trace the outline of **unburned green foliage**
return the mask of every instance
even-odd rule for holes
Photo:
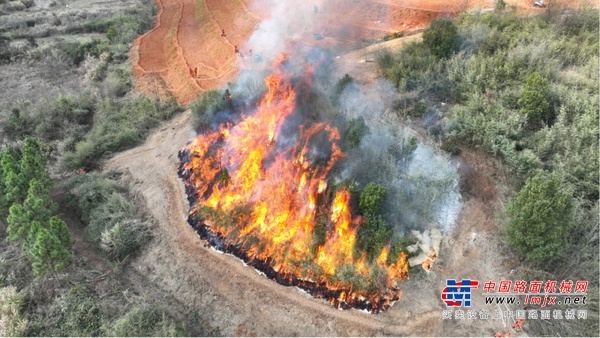
[[[560,257],[566,244],[566,234],[570,226],[573,206],[572,199],[561,188],[559,181],[554,177],[543,174],[539,174],[529,179],[520,192],[512,198],[506,212],[511,218],[507,229],[512,246],[527,256],[529,260],[538,263],[542,263],[554,260]]]
[[[458,48],[458,29],[452,20],[444,19],[439,19],[433,21],[429,27],[423,32],[423,42],[436,57],[441,58],[446,58],[453,54]]]
[[[114,324],[107,327],[107,336],[128,337],[162,337],[187,336],[188,334],[184,327],[174,321],[167,312],[162,309],[148,306],[141,306],[133,309],[123,317],[117,320]]]
[[[209,90],[202,93],[199,98],[191,103],[190,106],[193,118],[193,125],[197,132],[203,132],[210,128],[210,124],[216,113],[225,109],[231,108],[231,96],[229,90],[225,90],[223,93],[216,90]]]
[[[141,219],[134,204],[130,202],[128,192],[116,181],[110,178],[111,173],[103,174],[88,174],[75,176],[65,184],[66,200],[69,206],[75,209],[87,226],[85,230],[88,240],[98,247],[110,258],[116,261],[120,261],[133,254],[144,244],[151,239],[151,224]]]

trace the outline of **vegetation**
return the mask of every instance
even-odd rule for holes
[[[527,78],[525,87],[517,103],[521,112],[526,116],[530,126],[539,126],[543,124],[548,124],[549,120],[550,120],[549,111],[550,104],[548,99],[549,91],[548,81],[540,76],[539,73],[534,72]]]
[[[8,240],[19,242],[23,250],[31,259],[33,271],[36,276],[42,276],[49,272],[56,272],[65,268],[71,261],[71,249],[73,241],[65,223],[55,216],[57,207],[50,197],[51,180],[46,174],[46,154],[42,147],[35,139],[27,138],[24,142],[19,162],[14,156],[12,149],[5,150],[2,155],[3,168],[2,175],[4,190],[1,196],[5,206],[9,207],[8,218]],[[26,190],[26,198],[22,197]]]
[[[369,128],[365,123],[364,118],[361,116],[356,118],[348,120],[348,124],[342,135],[343,139],[343,149],[349,149],[358,147],[363,137],[369,133]]]
[[[367,254],[368,260],[372,260],[378,257],[384,245],[389,242],[392,237],[392,228],[389,223],[385,221],[381,213],[381,205],[387,193],[386,189],[382,186],[374,183],[369,183],[360,194],[359,207],[362,215],[368,220],[359,227],[358,232],[357,246]]]
[[[353,84],[354,79],[349,75],[345,74],[336,84],[333,89],[333,94],[332,92],[331,100],[334,105],[339,106],[340,102],[340,98],[342,94],[346,89],[347,88],[351,87]]]
[[[423,32],[423,42],[431,52],[434,55],[439,58],[446,58],[452,55],[458,47],[458,35],[457,33],[458,29],[452,20],[444,19],[433,21],[429,27]]]
[[[556,178],[541,173],[528,180],[520,192],[515,195],[507,209],[511,219],[508,225],[508,232],[512,246],[526,255],[530,261],[540,263],[558,259],[564,250],[566,233],[570,227],[573,203],[570,196],[560,190],[560,184]]]
[[[181,110],[175,103],[147,98],[132,94],[133,77],[128,59],[132,40],[152,27],[156,10],[153,0],[140,0],[141,6],[121,5],[127,10],[69,11],[53,8],[48,11],[27,11],[34,2],[27,0],[18,8],[13,6],[21,1],[0,2],[0,12],[26,11],[27,24],[6,16],[0,28],[0,55],[6,90],[0,101],[0,235],[11,238],[0,249],[0,336],[19,336],[186,335],[204,335],[209,327],[187,305],[181,305],[159,290],[150,296],[132,289],[123,270],[125,260],[150,240],[151,224],[140,215],[118,174],[82,174],[98,167],[100,161],[115,153],[136,145],[143,141],[152,129]],[[73,252],[73,236],[80,234],[78,216],[83,220],[85,238],[77,241],[91,241],[90,248]],[[14,78],[23,76],[23,64],[27,64],[25,80],[31,78],[37,81],[13,91]],[[165,304],[178,304],[164,310],[156,304],[165,298]],[[58,209],[70,215],[59,218],[56,214]],[[83,169],[78,176],[74,169]],[[169,313],[178,315],[176,321]]]
[[[100,309],[96,304],[96,300],[91,291],[84,286],[76,286],[69,289],[67,293],[61,297],[55,302],[50,310],[49,322],[45,323],[47,327],[45,332],[51,336],[98,336],[102,334],[101,328],[103,317]]]
[[[110,177],[111,173],[106,174],[90,174],[75,176],[65,184],[67,204],[74,209],[83,221],[87,223],[86,232],[88,239],[105,253],[111,259],[119,261],[134,253],[151,238],[150,230],[151,226],[149,222],[143,220],[138,213],[135,205],[130,202],[128,191]]]
[[[66,149],[64,163],[67,168],[83,168],[87,170],[97,168],[99,161],[106,156],[135,146],[142,142],[149,133],[151,129],[157,126],[160,122],[169,119],[182,109],[173,103],[167,103],[145,97],[137,97],[122,103],[111,100],[99,102],[95,117],[97,121],[91,129],[80,142],[75,143],[73,150]]]
[[[17,291],[16,287],[12,286],[0,288],[0,336],[7,337],[19,337],[24,335],[28,322],[23,310],[25,303],[25,299],[24,295]]]
[[[390,79],[400,91],[401,97],[397,106],[399,116],[409,116],[423,102],[427,111],[434,111],[441,102],[451,104],[441,119],[427,128],[431,136],[445,144],[448,151],[457,154],[456,146],[481,148],[501,160],[502,166],[510,178],[510,188],[517,193],[511,198],[505,211],[509,244],[526,259],[528,279],[545,278],[549,274],[558,278],[589,280],[593,293],[598,293],[598,177],[599,108],[598,49],[600,45],[598,27],[599,13],[592,10],[561,12],[547,10],[544,14],[525,18],[509,12],[463,14],[454,22],[433,23],[421,43],[410,43],[397,53],[383,52],[377,58],[379,72]],[[561,324],[553,328],[552,334],[598,335],[598,327],[596,319],[583,323]],[[533,324],[534,334],[543,335],[550,334],[541,325]],[[497,6],[504,8],[504,1],[499,1]]]
[[[232,102],[231,95],[228,89],[223,92],[220,92],[216,90],[209,90],[202,93],[199,98],[190,104],[190,108],[193,118],[193,125],[197,132],[203,132],[210,128],[210,123],[213,122],[214,115],[219,112],[231,108]]]
[[[138,307],[133,309],[122,318],[116,321],[107,331],[108,336],[125,337],[172,337],[187,336],[188,334],[185,329],[176,323],[164,310],[153,308],[147,306],[145,307]]]

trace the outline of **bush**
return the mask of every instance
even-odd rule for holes
[[[525,87],[518,101],[518,105],[522,114],[527,115],[528,123],[533,126],[539,126],[550,119],[549,112],[549,108],[550,104],[548,99],[549,89],[548,81],[542,77],[537,72],[533,72],[527,79]]]
[[[67,204],[72,207],[87,225],[85,231],[89,240],[103,251],[111,259],[119,261],[134,253],[151,238],[150,224],[139,219],[136,206],[128,200],[127,190],[123,189],[119,183],[109,178],[113,173],[109,173],[104,175],[94,174],[79,175],[74,177],[65,184]]]
[[[345,149],[349,149],[358,147],[363,137],[369,133],[369,129],[365,123],[364,119],[361,115],[360,117],[354,118],[349,121],[347,127],[344,131],[342,140]]]
[[[203,132],[210,128],[210,123],[211,123],[215,113],[216,113],[224,108],[224,100],[229,100],[229,98],[221,94],[216,90],[209,90],[202,93],[198,99],[192,102],[189,106],[191,110],[193,119],[193,126],[197,132]]]
[[[98,336],[102,334],[101,328],[103,317],[101,312],[96,304],[98,301],[91,291],[84,286],[79,285],[72,288],[64,295],[56,300],[52,305],[48,314],[43,318],[38,319],[38,321],[32,323],[28,335],[39,336],[62,336],[66,337],[81,336]]]
[[[91,41],[82,43],[76,43],[67,45],[65,49],[65,53],[73,65],[79,66],[84,59],[86,55],[90,55],[95,57],[99,57],[102,53],[108,51],[102,40],[96,39]]]
[[[372,260],[376,258],[385,244],[389,242],[392,234],[392,228],[389,224],[381,215],[381,206],[387,194],[386,190],[383,186],[373,183],[369,183],[361,193],[359,200],[359,207],[362,213],[367,219],[366,223],[361,224],[358,231],[357,247],[366,253],[368,260]]]
[[[103,231],[101,235],[100,248],[111,258],[115,260],[121,260],[133,253],[143,245],[150,237],[149,224],[135,219],[129,219],[120,221],[111,228],[108,228]]]
[[[435,20],[431,23],[430,27],[425,30],[423,34],[423,42],[436,57],[440,58],[447,58],[453,54],[457,50],[459,45],[458,34],[458,29],[452,20],[444,19]]]
[[[24,300],[24,295],[17,291],[17,289],[13,286],[0,288],[0,336],[7,337],[16,337],[23,336],[28,325],[28,321],[25,315],[22,311],[25,303]]]
[[[349,75],[345,74],[336,84],[333,89],[333,92],[331,98],[333,104],[335,105],[339,105],[339,103],[340,97],[346,88],[353,83],[354,79]]]
[[[151,129],[157,126],[162,121],[169,119],[177,112],[181,111],[180,107],[171,102],[166,103],[145,97],[137,97],[123,103],[110,100],[100,101],[96,118],[97,122],[92,129],[81,142],[77,143],[74,151],[69,151],[65,154],[64,165],[70,169],[83,168],[87,170],[94,169],[105,156],[136,146],[150,133]]]
[[[106,331],[108,336],[125,337],[162,337],[187,336],[188,334],[184,327],[180,324],[176,323],[164,310],[155,308],[148,306],[143,306],[135,308],[109,326]]]
[[[565,238],[570,226],[573,203],[571,198],[561,188],[559,180],[547,174],[541,173],[529,179],[525,185],[517,195],[511,199],[506,212],[511,218],[507,229],[511,245],[517,250],[526,255],[529,260],[535,263],[542,263],[554,260],[560,257],[566,243]]]

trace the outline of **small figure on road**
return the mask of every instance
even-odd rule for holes
[[[221,37],[226,37],[225,30],[223,29],[221,29]]]

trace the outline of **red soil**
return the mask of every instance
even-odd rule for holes
[[[248,55],[249,50],[244,44],[261,22],[269,16],[269,10],[280,1],[258,0],[156,0],[159,11],[154,28],[136,40],[132,51],[133,69],[137,79],[136,90],[147,95],[174,98],[181,104],[187,104],[196,98],[201,91],[222,86],[235,78],[242,63],[242,54]],[[497,0],[460,0],[456,1],[438,0],[315,0],[308,2],[292,2],[285,14],[290,16],[289,22],[294,22],[292,43],[298,39],[313,45],[349,48],[363,47],[364,41],[381,38],[385,33],[401,31],[409,32],[424,28],[435,18],[453,16],[462,11],[474,8],[492,10]],[[532,13],[545,10],[533,7],[533,0],[507,0],[507,7],[515,6],[520,13]],[[571,7],[578,7],[579,0],[554,0],[554,4],[558,3]],[[314,13],[314,4],[318,5],[318,13]],[[313,21],[303,20],[297,20],[301,16]],[[222,28],[226,34],[225,38],[221,36]],[[237,45],[241,53],[234,53]]]

